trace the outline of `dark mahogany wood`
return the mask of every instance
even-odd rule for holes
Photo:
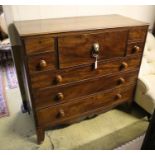
[[[145,39],[147,31],[147,26],[142,26],[140,27],[134,27],[130,28],[129,35],[128,39],[130,40],[128,41],[145,41]]]
[[[61,33],[67,33],[67,35],[71,32],[77,32],[79,33],[80,31],[95,30],[95,31],[105,29],[123,27],[135,27],[148,26],[148,23],[143,22],[123,16],[114,14],[112,15],[104,15],[76,17],[63,18],[51,19],[28,20],[26,21],[15,21],[14,23],[17,29],[20,36],[24,38],[25,38],[28,36],[34,36],[48,34],[56,35]]]
[[[55,52],[46,52],[46,53],[34,55],[32,56],[30,56],[26,59],[28,59],[28,65],[30,74],[32,73],[36,73],[36,72],[49,70],[52,69],[50,70],[55,70],[56,68],[56,56]],[[46,65],[44,65],[43,67],[42,62],[46,63]]]
[[[66,104],[60,105],[54,107],[50,107],[40,110],[37,111],[37,115],[39,119],[38,125],[39,123],[40,127],[41,125],[45,125],[49,123],[54,125],[55,124],[60,123],[64,120],[69,119],[76,116],[79,116],[85,113],[93,111],[96,109],[102,108],[106,108],[106,106],[108,106],[122,102],[124,102],[128,100],[132,97],[133,93],[133,88],[134,90],[135,85],[132,85],[128,87],[122,87],[104,92],[97,93],[93,95],[91,95],[83,99],[76,100]],[[119,93],[122,97],[120,98],[116,97]],[[62,117],[60,114],[63,110],[64,115]]]
[[[15,26],[10,31],[11,40],[12,46],[19,47],[21,48],[12,48],[16,66],[17,73],[19,78],[19,83],[22,94],[23,102],[28,97],[31,101],[31,107],[34,114],[36,130],[39,145],[44,140],[45,134],[45,130],[50,127],[54,127],[58,125],[69,124],[83,119],[109,110],[120,104],[127,103],[132,103],[140,65],[144,47],[148,26],[147,23],[137,21],[129,18],[116,15],[109,15],[107,16],[81,17],[73,18],[53,19],[15,22]],[[94,69],[95,58],[91,54],[95,52],[98,53],[98,65],[97,69]],[[22,56],[18,57],[20,52]]]
[[[143,42],[136,42],[128,44],[127,49],[127,55],[135,54],[139,54],[143,52],[144,44]]]
[[[66,85],[62,86],[58,86],[50,88],[48,88],[35,92],[34,91],[35,104],[36,108],[44,108],[51,105],[58,104],[81,97],[92,94],[109,89],[110,89],[124,85],[125,88],[128,85],[136,82],[138,73],[137,70],[135,71],[129,72],[127,73],[125,72],[121,74],[113,74],[112,76],[108,76],[98,77],[90,80],[86,80],[76,83]],[[120,78],[122,78],[124,79],[124,83],[120,83]],[[60,99],[58,94],[61,93],[63,97]]]
[[[125,55],[126,45],[128,30],[120,29],[116,30],[114,29],[108,31],[106,30],[101,33],[88,33],[81,35],[73,35],[63,36],[58,38],[59,58],[60,68],[65,68],[75,66],[82,64],[85,64],[95,60],[93,56],[92,57],[94,43],[98,43],[99,45],[99,59],[108,59],[117,57],[121,57]]]
[[[141,56],[142,55],[137,55],[133,54],[135,55],[128,57],[119,58],[115,60],[104,62],[106,61],[99,61],[97,70],[94,70],[93,63],[86,65],[74,68],[70,68],[66,69],[53,71],[53,70],[36,73],[31,75],[31,80],[33,91],[35,91],[42,88],[65,84],[82,80],[95,77],[100,76],[111,74],[119,72],[132,70],[137,68],[138,69],[140,64]],[[123,62],[127,63],[128,65],[128,67],[127,68],[123,68]],[[57,76],[58,77],[62,79],[59,79],[59,83],[57,80]]]
[[[33,37],[28,37],[24,39],[25,47],[25,49],[28,55],[34,54],[45,51],[49,51],[54,52],[55,50],[55,39],[50,35],[45,35],[41,36]]]
[[[45,132],[43,127],[37,127],[36,129],[37,139],[37,143],[40,144],[44,141],[45,136]]]

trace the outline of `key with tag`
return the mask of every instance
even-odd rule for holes
[[[98,65],[98,55],[96,54],[92,56],[95,58],[94,69],[97,69]]]
[[[97,69],[98,67],[98,63],[99,49],[99,43],[94,43],[93,46],[92,56],[95,58],[94,69]]]

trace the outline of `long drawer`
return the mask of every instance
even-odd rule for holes
[[[58,124],[73,118],[76,117],[99,111],[107,109],[131,99],[133,95],[133,91],[135,87],[135,85],[132,85],[128,87],[122,87],[108,91],[104,92],[97,93],[93,95],[91,95],[84,99],[76,100],[72,101],[72,103],[69,103],[61,105],[54,106],[43,109],[37,111],[36,114],[38,120],[38,124],[40,125],[44,125],[45,126],[49,124],[52,125]]]
[[[90,80],[86,80],[79,82],[62,86],[58,86],[51,88],[43,89],[40,91],[38,91],[34,92],[35,106],[38,108],[44,108],[44,107],[56,104],[59,104],[74,99],[88,95],[98,92],[117,87],[124,86],[124,87],[129,84],[134,83],[137,79],[138,72],[136,69],[135,71],[129,72],[124,72],[120,74],[114,74],[114,75],[98,77]]]
[[[42,88],[61,85],[73,82],[80,81],[85,79],[92,78],[99,76],[116,73],[122,71],[128,71],[134,69],[139,68],[141,57],[141,55],[132,55],[134,56],[130,56],[122,58],[121,58],[111,61],[106,61],[108,62],[102,61],[101,60],[98,64],[98,69],[94,70],[92,64],[87,65],[79,67],[53,71],[54,70],[40,72],[36,74],[32,74],[30,77],[33,90],[35,91]]]

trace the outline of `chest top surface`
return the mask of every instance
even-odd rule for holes
[[[148,25],[148,23],[143,22],[126,17],[119,15],[101,15],[99,16],[94,16],[74,17],[61,18],[53,19],[47,19],[35,20],[19,21],[15,21],[14,23],[20,36],[24,37],[28,36],[37,35],[48,34],[53,33],[53,34],[69,32],[81,31],[90,30],[96,30],[109,28],[122,27],[141,26]]]

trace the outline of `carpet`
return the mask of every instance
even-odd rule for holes
[[[18,84],[16,73],[16,71],[12,60],[8,61],[5,63],[6,74],[8,83],[8,85],[10,89],[17,88]]]
[[[141,150],[141,148],[145,135],[146,134],[142,135],[135,139],[130,141],[131,142],[126,143],[121,146],[115,149],[118,150]]]
[[[0,117],[8,116],[9,115],[8,108],[7,104],[6,99],[4,88],[4,82],[3,73],[2,69],[3,69],[0,65]]]
[[[134,113],[130,114],[118,109],[111,110],[92,119],[87,120],[76,123],[67,127],[59,129],[51,130],[46,131],[45,136],[45,140],[41,145],[37,145],[35,130],[34,124],[31,115],[24,114],[20,112],[19,98],[16,94],[20,95],[18,88],[16,89],[11,89],[11,93],[10,90],[7,95],[8,99],[8,105],[9,103],[11,117],[3,118],[5,119],[0,119],[0,139],[2,139],[0,142],[0,150],[6,149],[13,150],[22,150],[26,149],[31,150],[53,150],[67,149],[71,150],[76,149],[81,149],[83,150],[90,149],[94,150],[99,149],[104,150],[117,148],[123,144],[132,140],[144,134],[148,126],[148,122],[144,116],[142,116],[140,110],[134,109]]]
[[[90,120],[86,120],[81,122],[62,129],[53,130],[53,132],[49,132],[47,133],[50,138],[52,143],[53,143],[53,149],[59,150],[57,149],[82,150],[109,150],[114,149],[144,134],[148,126],[148,121],[143,118],[140,119],[135,116],[129,114],[125,112],[114,109],[98,116],[95,118]]]

